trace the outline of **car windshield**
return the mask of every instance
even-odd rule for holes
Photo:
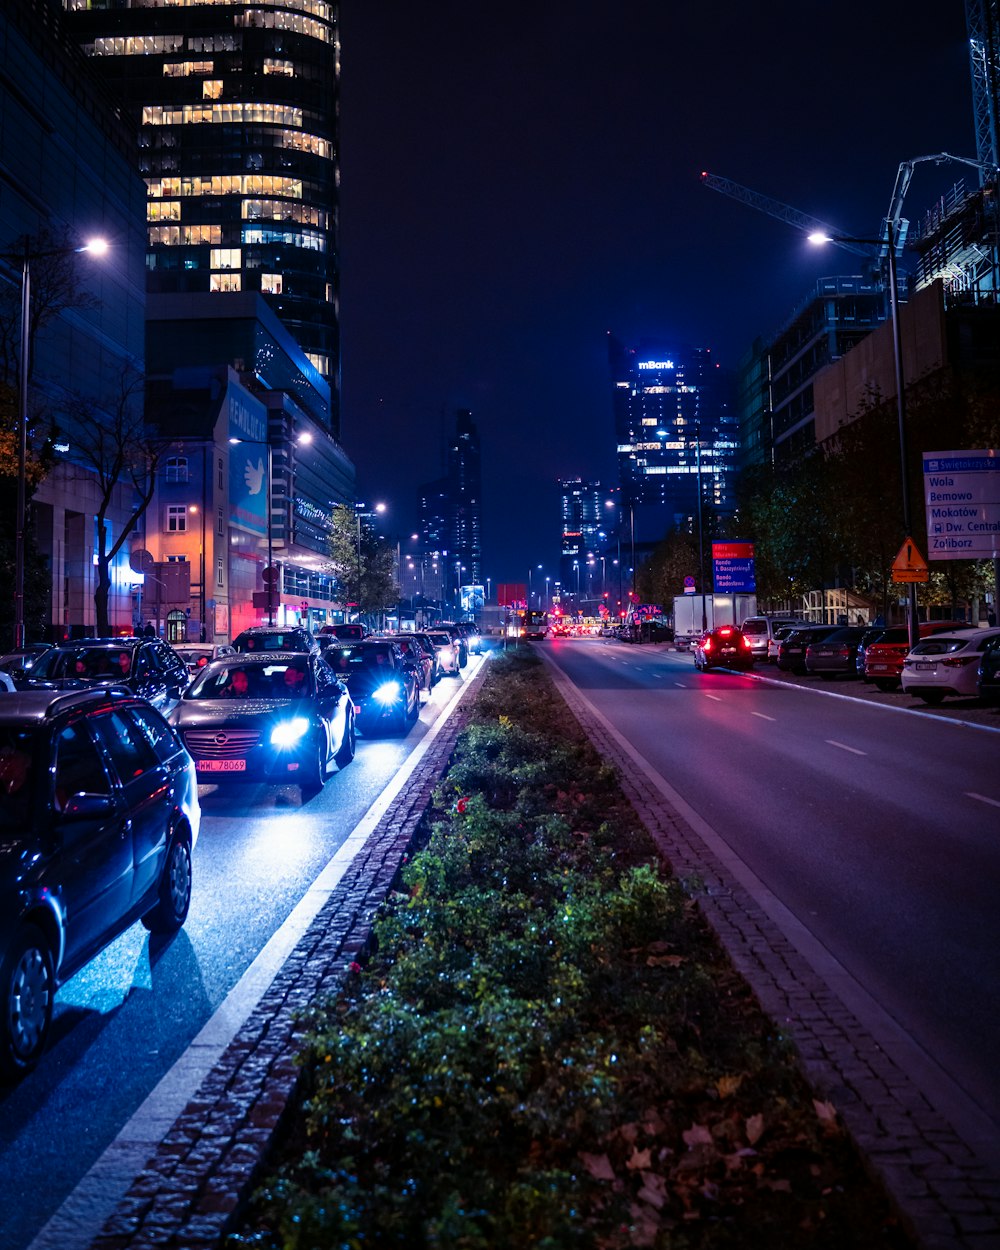
[[[349,677],[351,673],[360,671],[368,672],[392,668],[392,656],[388,645],[370,644],[360,644],[352,646],[348,645],[328,649],[326,656],[327,664],[340,676]]]
[[[245,634],[238,637],[234,644],[237,651],[248,652],[281,651],[300,651],[304,649],[303,637],[300,631],[288,632],[277,631],[257,634]]]
[[[215,665],[204,670],[185,695],[185,699],[269,700],[294,698],[310,694],[312,690],[310,674],[306,665],[287,660],[268,664],[248,663],[244,665]]]
[[[911,654],[916,655],[940,655],[955,652],[969,645],[969,640],[943,636],[934,636],[917,643],[912,649]]]
[[[436,647],[447,647],[452,645],[452,640],[449,634],[443,633],[436,633],[429,636]]]
[[[32,807],[32,792],[34,779],[35,738],[33,732],[13,726],[0,727],[0,833],[29,827]]]
[[[132,669],[133,653],[131,648],[109,647],[91,647],[87,648],[58,648],[43,654],[32,669],[32,677],[47,679],[77,678],[86,679],[108,679],[126,677]]]

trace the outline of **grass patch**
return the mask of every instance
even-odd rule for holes
[[[792,1050],[729,963],[692,901],[662,862],[617,784],[531,653],[520,650],[493,661],[415,852],[379,914],[367,966],[350,975],[341,995],[315,1014],[306,1057],[310,1088],[278,1163],[230,1246],[311,1250],[316,1247],[436,1247],[459,1250],[529,1247],[611,1250],[620,1247],[851,1250],[912,1245],[828,1105],[817,1099],[798,1071]]]

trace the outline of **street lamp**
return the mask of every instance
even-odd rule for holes
[[[32,252],[29,239],[26,235],[22,254],[17,257],[22,263],[19,374],[18,445],[15,541],[14,638],[15,650],[25,646],[24,601],[24,551],[26,516],[26,478],[28,411],[28,384],[30,368],[30,347],[29,338],[31,293],[30,284],[30,261],[87,252],[95,256],[104,256],[110,247],[105,239],[93,239],[82,246],[69,246]]]
[[[705,572],[704,563],[703,521],[702,504],[701,461],[700,426],[696,426],[695,430],[696,440],[696,478],[697,500],[697,517],[699,560],[699,589],[701,598],[702,614],[702,634],[706,633],[708,628],[707,621]]]
[[[897,403],[898,437],[900,451],[902,511],[904,537],[909,539],[912,533],[907,461],[906,417],[901,332],[898,303],[896,248],[897,238],[893,221],[891,217],[885,220],[886,234],[884,239],[859,238],[814,232],[808,236],[810,242],[817,245],[833,242],[847,242],[887,247],[888,277],[890,292],[890,307]],[[911,582],[909,586],[907,622],[910,648],[915,647],[918,638],[916,583]]]

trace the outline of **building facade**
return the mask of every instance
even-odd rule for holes
[[[470,410],[456,410],[454,432],[448,439],[445,476],[418,487],[418,505],[420,518],[419,550],[409,562],[413,567],[412,575],[422,582],[428,597],[431,580],[440,578],[440,600],[443,610],[459,612],[474,610],[472,592],[463,593],[463,587],[482,586],[482,562],[481,451],[478,431]],[[409,586],[403,584],[404,598]]]
[[[607,492],[602,489],[600,482],[573,478],[560,480],[561,537],[560,548],[559,581],[564,594],[574,593],[579,582],[581,594],[589,582],[593,582],[595,566],[602,581],[606,580],[609,551],[606,528],[609,523],[606,504]]]
[[[141,171],[147,187],[147,278],[150,294],[258,292],[293,335],[316,370],[332,385],[330,433],[339,438],[338,259],[337,255],[339,46],[336,3],[319,0],[268,1],[259,5],[213,0],[161,3],[157,0],[63,0],[68,30],[82,49],[97,62],[99,77],[136,119]]]
[[[735,478],[739,443],[733,379],[713,361],[710,350],[649,343],[629,348],[613,337],[608,338],[613,387],[613,405],[622,506],[641,542],[654,541],[673,531],[693,532],[700,506],[722,527],[735,511]]]

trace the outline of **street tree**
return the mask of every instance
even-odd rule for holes
[[[374,617],[383,613],[398,602],[399,592],[393,577],[393,550],[380,535],[348,506],[340,504],[333,509],[332,524],[328,542],[329,570],[338,584],[340,599],[344,607],[362,616]]]

